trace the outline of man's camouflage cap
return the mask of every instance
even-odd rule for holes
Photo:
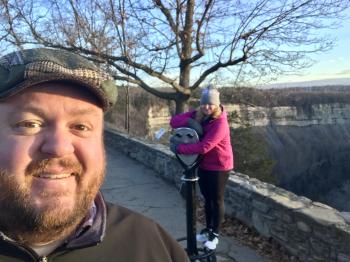
[[[35,49],[30,49],[14,52],[6,55],[0,58],[0,101],[14,95],[31,86],[41,83],[56,81],[70,82],[75,84],[79,87],[87,88],[91,92],[98,98],[104,111],[106,111],[116,102],[117,96],[117,90],[113,78],[106,73],[103,72],[92,63],[79,55],[67,51],[44,48],[39,48]]]

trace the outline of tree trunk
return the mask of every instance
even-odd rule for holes
[[[193,26],[194,4],[194,0],[187,0],[186,15],[184,31],[182,32],[183,36],[183,44],[181,52],[180,73],[180,77],[179,84],[184,88],[189,89],[190,83],[191,66],[192,44],[192,32]],[[176,114],[185,112],[188,108],[187,102],[190,96],[179,93],[176,102]]]
[[[175,114],[178,114],[183,113],[188,110],[188,106],[187,101],[189,100],[189,96],[187,96],[183,94],[179,93],[177,99],[175,101],[176,108],[175,109]]]

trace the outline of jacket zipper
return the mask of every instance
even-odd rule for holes
[[[26,247],[23,245],[19,244],[1,232],[0,233],[0,237],[2,240],[3,241],[11,244],[15,246],[25,252],[31,257],[33,261],[44,262],[48,262],[48,261],[47,257],[38,258],[37,254],[32,250],[31,249]]]

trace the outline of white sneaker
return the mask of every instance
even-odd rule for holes
[[[196,240],[199,242],[204,242],[208,241],[209,235],[211,232],[211,230],[207,228],[205,228],[201,230],[199,234],[196,235]]]
[[[219,236],[218,234],[211,232],[210,233],[207,241],[205,241],[204,246],[209,249],[212,250],[216,249],[216,247],[219,242],[218,236]]]

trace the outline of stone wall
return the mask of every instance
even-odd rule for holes
[[[282,189],[259,181],[237,173],[232,173],[227,187],[225,200],[227,213],[237,218],[249,226],[256,229],[259,233],[266,237],[273,238],[290,251],[290,253],[296,255],[303,261],[327,261],[350,262],[350,226],[337,210],[317,202],[313,202],[307,198],[301,197]],[[107,144],[116,148],[132,158],[141,162],[146,166],[155,170],[163,178],[179,187],[182,174],[182,168],[168,148],[158,144],[152,144],[131,138],[125,135],[106,128],[105,139]]]

